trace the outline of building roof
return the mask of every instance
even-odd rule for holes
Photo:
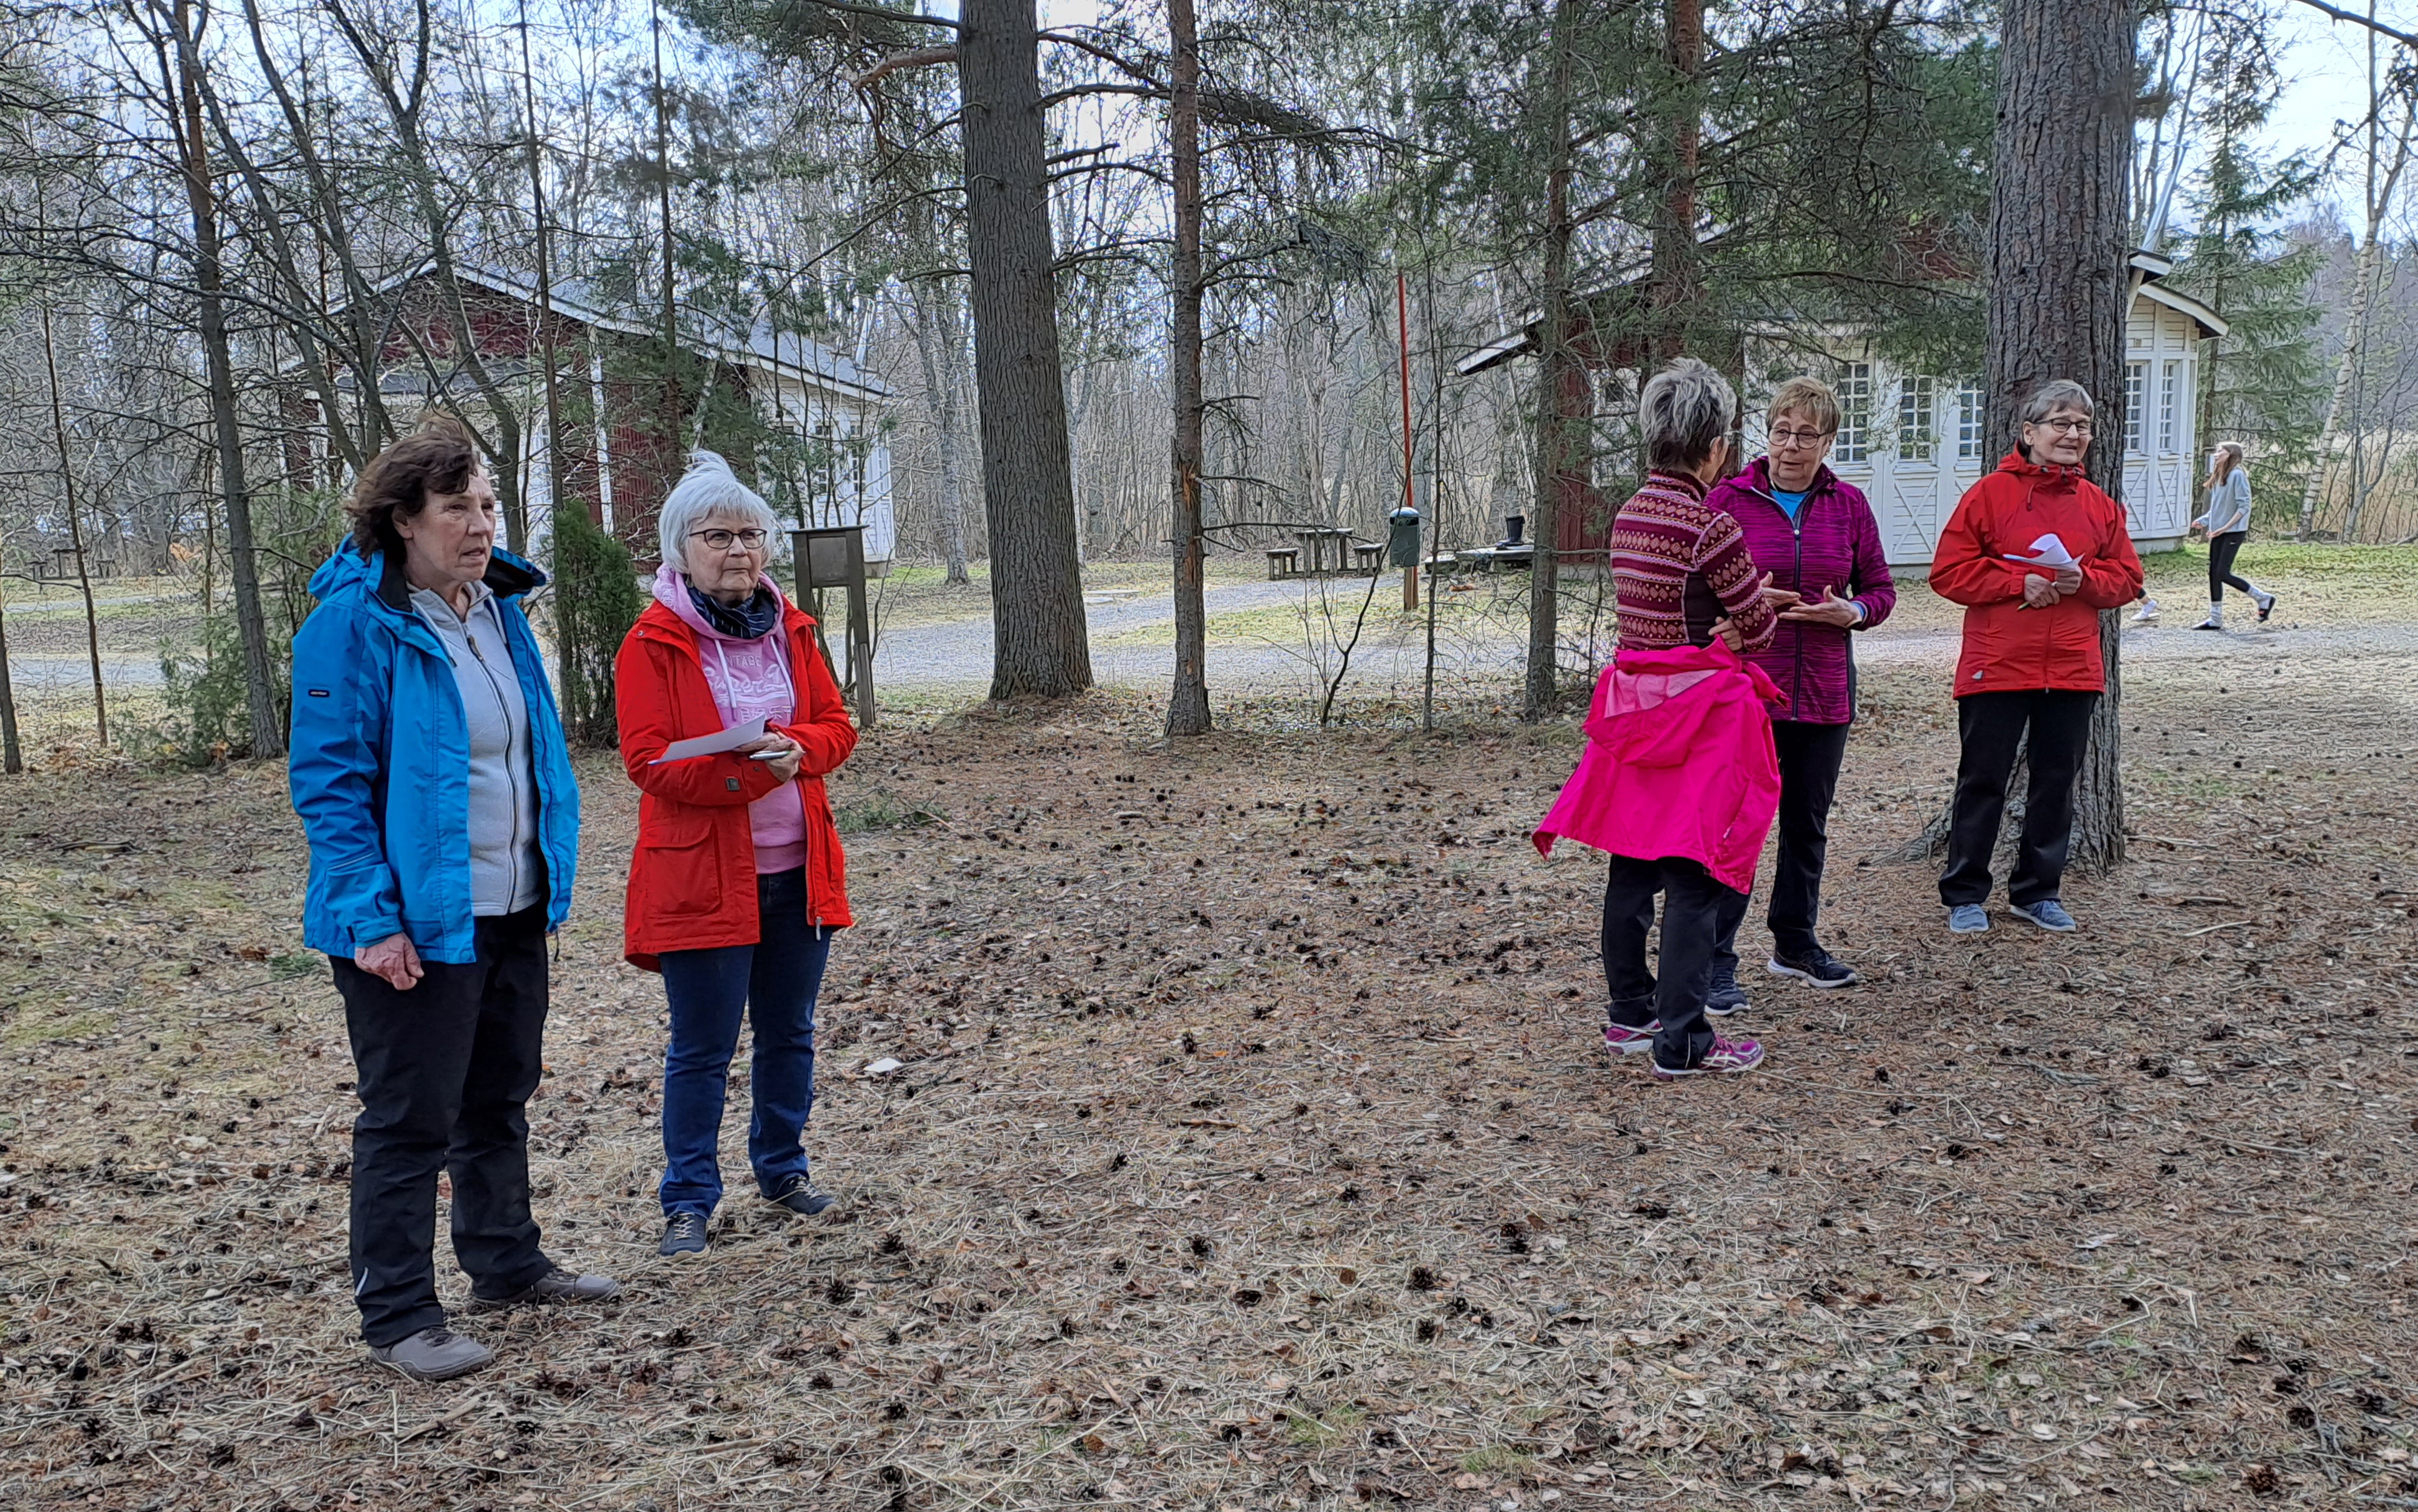
[[[778,328],[761,316],[745,332],[727,322],[693,309],[681,311],[682,345],[699,354],[851,397],[877,401],[893,397],[893,391],[882,380],[860,368],[851,358],[801,333]],[[553,312],[582,324],[624,334],[645,336],[656,334],[661,328],[632,313],[615,310],[589,280],[566,280],[554,283],[549,295]],[[539,301],[539,290],[517,274],[480,265],[455,264],[455,277],[462,282],[535,306]],[[379,284],[378,293],[390,293],[433,271],[433,265],[425,264]]]
[[[2135,287],[2135,303],[2144,298],[2182,314],[2196,322],[2202,337],[2219,337],[2228,333],[2228,322],[2202,302],[2162,283],[2177,265],[2171,258],[2142,250],[2132,254],[2128,265],[2141,276]],[[1513,329],[1486,342],[1459,359],[1454,366],[1457,375],[1467,377],[1535,351],[1542,313],[1531,313]],[[1643,267],[1604,285],[1572,296],[1572,303],[1583,308],[1629,290],[1645,270]]]

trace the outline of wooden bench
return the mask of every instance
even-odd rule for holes
[[[1273,548],[1266,551],[1269,580],[1274,581],[1297,575],[1300,554],[1297,548]]]
[[[1384,557],[1388,548],[1383,543],[1354,543],[1353,547],[1354,566],[1355,573],[1364,573],[1372,576],[1380,574],[1384,569]]]

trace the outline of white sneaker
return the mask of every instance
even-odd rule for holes
[[[2132,617],[2132,623],[2138,625],[2154,624],[2159,620],[2160,610],[2155,599],[2148,599],[2143,602],[2142,607]]]

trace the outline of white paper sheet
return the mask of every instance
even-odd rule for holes
[[[2035,540],[2030,548],[2031,556],[2007,556],[2004,559],[2025,565],[2036,565],[2047,569],[2051,574],[2077,565],[2077,561],[2056,533],[2046,533]]]
[[[672,742],[651,765],[656,765],[732,751],[763,737],[766,732],[766,720],[760,718],[727,728],[716,734]]]

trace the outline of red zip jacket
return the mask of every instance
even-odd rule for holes
[[[1954,694],[2021,691],[2104,691],[2098,612],[2126,604],[2142,592],[2143,570],[2129,536],[2123,507],[2074,469],[2033,464],[2016,451],[1966,492],[1939,538],[1929,581],[1934,592],[1967,608]],[[2033,542],[2047,532],[2057,534],[2080,565],[2081,588],[2044,610],[2025,607],[2022,583],[2033,570],[2005,557],[2030,556]]]
[[[1807,603],[1819,603],[1826,587],[1861,605],[1865,618],[1851,630],[1781,619],[1768,649],[1748,653],[1747,660],[1762,667],[1789,701],[1775,718],[1815,725],[1847,725],[1854,717],[1855,673],[1851,634],[1878,625],[1892,612],[1896,594],[1871,505],[1861,492],[1835,476],[1828,466],[1820,467],[1794,522],[1772,496],[1767,458],[1758,458],[1744,471],[1713,487],[1706,505],[1737,519],[1757,570],[1771,573],[1771,587],[1798,591]]]
[[[749,805],[779,786],[766,764],[731,752],[657,766],[650,765],[674,741],[716,733],[725,726],[703,669],[695,632],[660,603],[649,605],[627,636],[616,659],[616,695],[621,750],[630,777],[641,790],[639,827],[625,899],[625,959],[645,970],[658,970],[661,952],[758,943],[761,936]],[[844,762],[856,745],[857,732],[813,637],[814,619],[785,600],[783,628],[798,695],[793,722],[774,727],[804,750],[798,778],[806,823],[807,912],[798,927],[852,924],[845,887],[845,859],[822,778]]]

